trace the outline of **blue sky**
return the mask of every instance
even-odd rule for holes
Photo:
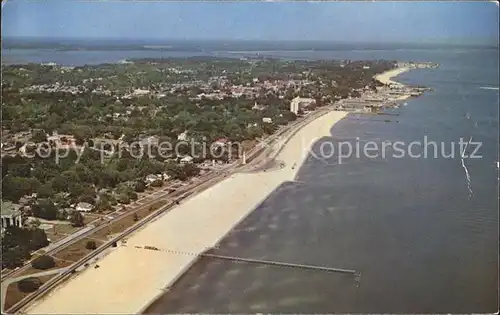
[[[4,36],[16,36],[94,38],[209,39],[313,40],[338,41],[437,41],[460,38],[479,39],[488,38],[498,40],[499,13],[497,4],[488,2],[280,2],[183,2],[48,0],[41,1],[8,0],[2,11],[2,32]]]

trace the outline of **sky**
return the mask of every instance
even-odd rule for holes
[[[273,1],[251,2],[179,2],[126,1],[30,0],[8,0],[2,11],[2,36],[19,36],[65,38],[114,38],[137,39],[229,39],[252,40],[292,40],[408,42],[437,42],[462,39],[499,42],[499,21],[498,4],[490,2],[357,2],[279,2]]]

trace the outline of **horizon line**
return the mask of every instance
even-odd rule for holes
[[[282,39],[228,38],[159,38],[137,37],[85,37],[77,36],[73,37],[61,36],[36,36],[14,35],[1,35],[2,41],[6,39],[20,39],[61,40],[87,40],[104,41],[106,40],[141,41],[198,41],[213,42],[218,41],[241,42],[272,42],[323,43],[359,43],[382,44],[443,44],[466,45],[470,44],[475,45],[499,45],[499,40],[496,36],[489,37],[483,36],[453,37],[438,39],[425,38],[405,40],[401,39],[383,40],[385,41],[375,40],[339,39]],[[458,40],[465,40],[463,39],[476,40],[483,40],[480,42],[452,42]]]

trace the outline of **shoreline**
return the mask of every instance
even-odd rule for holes
[[[276,159],[286,162],[286,168],[250,173],[236,173],[217,184],[191,198],[129,237],[126,246],[119,246],[99,262],[99,269],[92,268],[93,263],[83,271],[28,307],[26,313],[34,314],[63,313],[136,313],[143,311],[160,296],[197,260],[197,255],[215,246],[229,232],[268,197],[282,183],[294,179],[310,148],[309,146],[304,147],[304,143],[312,144],[323,136],[330,136],[331,127],[346,116],[347,112],[334,111],[332,110],[300,127],[300,129],[288,139],[288,143],[279,148]],[[145,246],[155,247],[161,250],[146,250]],[[133,269],[140,270],[140,274],[132,273]],[[172,262],[165,265],[165,261]],[[209,209],[206,204],[211,204]]]
[[[66,313],[80,314],[87,313],[142,313],[167,292],[169,288],[197,262],[200,254],[215,246],[233,229],[258,207],[283,182],[294,180],[312,145],[323,136],[331,136],[330,131],[334,125],[348,115],[348,112],[331,110],[306,123],[290,133],[284,143],[271,153],[276,161],[283,161],[286,166],[282,169],[270,169],[266,172],[261,170],[256,172],[236,173],[204,191],[196,195],[137,231],[128,238],[126,246],[122,244],[110,252],[99,261],[99,269],[92,268],[95,262],[72,278],[67,280],[39,300],[27,307],[25,313],[33,314]],[[411,69],[398,67],[376,76],[375,79],[383,82],[395,82],[389,79]],[[148,245],[159,250],[147,250]],[[140,274],[130,271],[139,270]]]
[[[375,76],[374,78],[378,81],[382,83],[387,85],[396,84],[402,84],[391,79],[411,70],[409,67],[397,67],[397,68],[389,70],[380,74]]]

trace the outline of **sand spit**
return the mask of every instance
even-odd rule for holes
[[[375,76],[374,78],[380,82],[384,84],[390,85],[391,84],[400,84],[396,82],[391,80],[391,78],[395,77],[410,70],[410,68],[406,67],[399,67],[394,69],[393,69],[380,74]]]
[[[307,124],[291,138],[276,157],[278,161],[284,162],[284,167],[251,173],[237,173],[199,194],[191,198],[129,237],[126,244],[118,247],[99,262],[100,268],[96,269],[91,266],[35,303],[26,312],[30,314],[124,314],[139,313],[158,297],[186,271],[196,260],[196,255],[216,245],[226,234],[252,211],[274,190],[285,181],[294,180],[295,176],[308,154],[310,147],[323,136],[330,136],[330,130],[332,126],[346,116],[348,112],[332,111]],[[155,247],[160,250],[143,249],[145,246]]]

